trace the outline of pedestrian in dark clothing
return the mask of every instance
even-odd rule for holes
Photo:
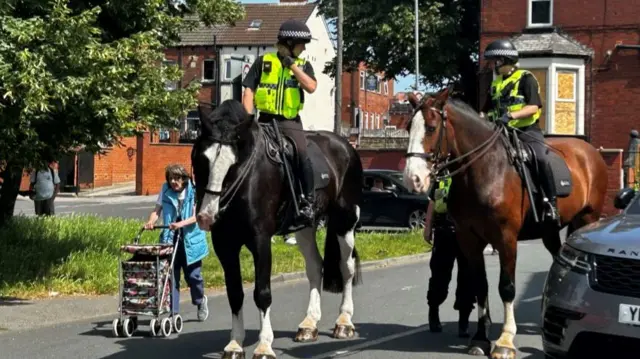
[[[454,261],[457,261],[458,266],[456,296],[454,309],[459,311],[459,337],[468,337],[469,315],[474,308],[475,298],[471,276],[467,262],[460,249],[456,237],[455,226],[448,216],[446,202],[451,179],[450,178],[439,183],[439,187],[435,192],[435,202],[430,202],[430,209],[433,213],[432,225],[427,225],[425,229],[425,239],[433,242],[432,255],[430,262],[431,276],[428,286],[427,299],[429,310],[429,324],[431,332],[442,332],[442,327],[439,315],[439,307],[447,298],[449,284],[451,280]]]

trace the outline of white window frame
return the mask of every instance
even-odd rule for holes
[[[364,71],[360,71],[359,74],[359,86],[361,90],[365,90],[366,86],[366,80],[365,73]]]
[[[367,126],[369,125],[368,118],[369,120],[368,112],[364,112],[364,128],[366,129],[370,128]]]
[[[567,58],[521,58],[519,61],[521,68],[528,69],[547,69],[546,90],[546,111],[545,132],[551,135],[557,134],[553,130],[555,126],[555,104],[557,100],[557,72],[570,71],[577,71],[577,75],[575,85],[578,89],[575,91],[576,101],[576,109],[577,113],[576,118],[577,122],[575,135],[585,135],[585,93],[586,89],[585,72],[585,65],[583,59]]]
[[[201,74],[201,82],[206,83],[210,83],[215,82],[216,73],[220,70],[217,67],[218,64],[215,58],[206,58],[208,59],[203,59],[202,63]],[[213,62],[214,64],[213,68],[214,70],[213,77],[215,78],[211,79],[205,79],[205,63],[207,63],[208,62]]]
[[[554,0],[528,0],[527,13],[527,28],[547,27],[553,25],[553,16]],[[533,8],[533,2],[550,2],[549,19],[549,23],[533,23],[532,21],[533,11],[532,6]]]
[[[387,95],[389,94],[389,90],[388,81],[385,81],[384,84],[384,94]]]

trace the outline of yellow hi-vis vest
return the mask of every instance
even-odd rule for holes
[[[263,57],[263,67],[260,79],[254,98],[257,109],[262,112],[277,115],[281,115],[288,119],[294,119],[303,108],[303,103],[301,99],[301,90],[299,82],[294,76],[292,70],[283,67],[276,53],[266,53]],[[305,59],[296,59],[295,62],[300,69],[305,63]],[[271,63],[271,69],[268,73],[264,71],[266,61]]]
[[[447,213],[447,204],[448,194],[451,183],[451,179],[450,177],[445,180],[439,182],[439,188],[435,192],[435,202],[434,211],[437,213]]]
[[[503,76],[499,76],[491,83],[491,96],[493,104],[493,110],[489,111],[488,117],[494,121],[503,115],[508,112],[515,112],[525,107],[524,96],[518,92],[519,90],[519,84],[523,75],[532,73],[526,70],[517,70],[505,80]],[[510,120],[508,125],[512,127],[519,128],[532,125],[537,122],[541,114],[541,108],[534,115],[524,118]],[[513,85],[509,93],[502,93],[509,85]],[[540,91],[538,86],[538,92]]]

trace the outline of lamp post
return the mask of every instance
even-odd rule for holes
[[[415,90],[418,91],[419,81],[419,39],[419,24],[418,20],[419,14],[418,0],[414,0],[415,4]]]

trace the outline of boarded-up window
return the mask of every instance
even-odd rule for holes
[[[577,133],[577,108],[576,87],[577,73],[574,71],[569,71],[563,70],[557,72],[557,84],[556,93],[554,126],[553,133],[556,134],[565,134],[572,135]]]
[[[541,115],[539,119],[539,126],[545,134],[549,132],[546,128],[546,116],[547,110],[546,112],[547,76],[547,69],[537,69],[526,69],[529,71],[535,76],[538,81],[539,88],[542,105]]]

